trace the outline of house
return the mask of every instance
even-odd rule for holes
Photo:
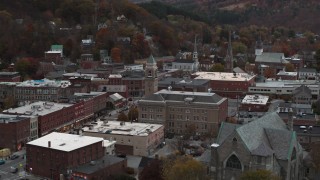
[[[295,89],[292,93],[293,97],[292,98],[293,102],[297,103],[298,104],[311,104],[312,96],[311,89],[309,88],[305,85],[301,85],[301,86]]]
[[[317,78],[317,73],[316,69],[312,68],[301,68],[298,73],[299,75],[299,79],[306,80],[316,80]]]
[[[298,180],[302,175],[301,169],[302,165],[302,148],[298,141],[296,133],[293,129],[291,123],[287,126],[276,112],[272,112],[267,114],[260,118],[244,125],[233,124],[222,122],[220,129],[219,134],[215,143],[211,145],[211,173],[215,179],[224,179],[228,180],[233,179],[235,180],[240,179],[240,175],[245,171],[263,169],[269,170],[283,179],[290,180]]]
[[[265,68],[272,67],[273,71],[274,71],[273,74],[275,74],[277,73],[285,67],[285,64],[290,63],[284,58],[284,54],[282,53],[267,52],[263,52],[261,55],[257,55],[255,61],[256,67],[259,67],[259,73],[262,74],[265,69]]]

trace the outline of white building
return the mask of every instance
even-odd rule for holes
[[[115,145],[116,153],[123,154],[143,156],[148,156],[152,154],[156,149],[164,140],[164,126],[157,124],[138,123],[134,123],[115,121],[99,121],[88,125],[82,129],[84,135],[89,136],[100,137],[112,141],[116,141]]]

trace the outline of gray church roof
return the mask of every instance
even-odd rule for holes
[[[156,64],[156,62],[152,54],[151,54],[148,59],[147,62],[147,63],[152,64]]]
[[[235,124],[225,123],[222,124],[219,133],[217,140],[217,143],[221,145],[233,132],[237,132],[240,137],[248,149],[253,155],[266,156],[270,155],[274,153],[278,159],[286,160],[290,156],[287,154],[291,154],[292,147],[292,143],[297,140],[295,138],[295,132],[289,131],[286,125],[281,118],[276,112],[267,113],[267,114],[260,118],[247,124],[240,126]]]

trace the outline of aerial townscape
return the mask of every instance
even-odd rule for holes
[[[320,178],[320,35],[320,0],[205,0],[165,0],[161,1],[139,0],[1,0],[0,5],[0,180],[316,180]]]

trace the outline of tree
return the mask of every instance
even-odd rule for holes
[[[114,62],[119,63],[121,62],[121,49],[119,48],[115,48],[117,47],[111,49],[111,58]]]
[[[232,47],[233,51],[234,54],[242,53],[242,54],[247,52],[247,46],[241,42],[233,42],[232,45],[233,49]]]
[[[164,162],[162,176],[164,180],[175,180],[179,179],[188,180],[196,180],[194,179],[200,180],[204,180],[208,179],[207,175],[206,174],[206,169],[204,165],[200,162],[196,160],[189,156],[180,156],[173,159],[165,159]]]
[[[17,104],[15,104],[15,100],[13,96],[9,96],[5,98],[3,104],[4,109],[8,109],[13,107]]]
[[[224,72],[224,66],[220,63],[218,63],[214,65],[213,66],[210,70],[210,71],[215,72]]]
[[[190,124],[189,126],[188,124],[185,135],[185,139],[190,139],[191,136],[195,135],[196,131],[196,125],[194,124]]]
[[[247,171],[242,174],[240,178],[242,180],[280,180],[280,177],[277,176],[272,174],[272,172],[267,170],[258,170],[256,171]]]
[[[119,121],[123,121],[128,122],[128,119],[127,115],[123,112],[121,112],[118,116],[117,120]]]
[[[161,175],[163,163],[162,161],[158,159],[154,159],[146,166],[143,169],[139,174],[139,180],[151,180],[149,179],[156,180],[163,180],[162,173]]]
[[[263,75],[267,78],[273,77],[275,74],[274,69],[270,67],[269,67],[264,70]]]
[[[293,64],[289,63],[288,62],[285,66],[285,71],[288,72],[294,72],[295,68]]]
[[[132,107],[129,109],[128,116],[128,120],[130,121],[138,119],[139,115],[139,112],[137,107]]]

